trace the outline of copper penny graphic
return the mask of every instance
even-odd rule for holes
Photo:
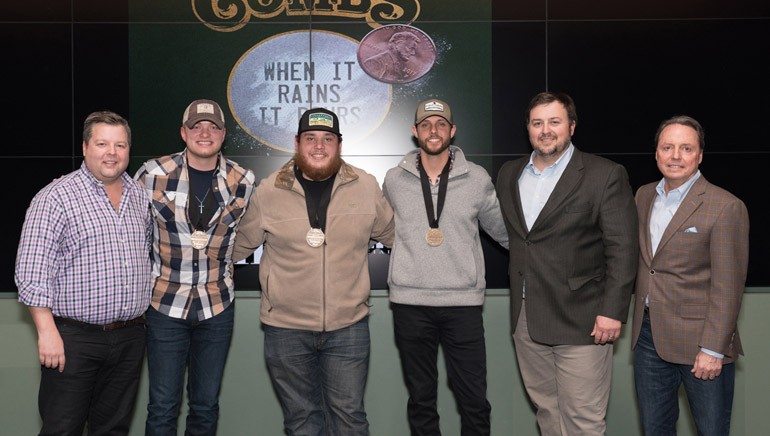
[[[411,82],[425,75],[433,67],[436,57],[436,48],[434,42],[425,32],[412,26],[395,24],[380,27],[369,32],[361,41],[358,48],[357,56],[360,67],[370,76],[380,81],[392,84],[399,84]]]

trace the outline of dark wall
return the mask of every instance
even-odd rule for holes
[[[565,0],[507,1],[392,0],[397,4],[420,5],[421,15],[411,24],[437,36],[447,52],[421,86],[394,88],[390,116],[380,130],[397,130],[408,141],[408,116],[422,95],[441,95],[451,102],[462,102],[454,108],[459,115],[456,143],[494,176],[503,161],[530,153],[523,118],[528,99],[541,90],[565,91],[576,100],[579,121],[573,141],[581,150],[601,154],[626,166],[633,188],[660,178],[654,160],[653,136],[660,120],[676,114],[689,114],[705,126],[707,144],[701,170],[707,179],[741,197],[748,206],[752,225],[748,286],[770,286],[770,270],[764,267],[770,246],[762,171],[770,165],[770,154],[762,133],[770,112],[770,69],[764,59],[770,51],[770,3],[763,0],[721,2],[697,0],[628,2],[602,0],[579,2]],[[217,54],[238,57],[251,42],[242,42],[244,33],[218,34],[206,53],[193,41],[165,36],[201,32],[201,23],[190,11],[190,2],[149,1],[44,0],[39,2],[4,2],[0,7],[0,38],[4,43],[4,160],[12,193],[5,223],[8,244],[0,258],[0,291],[14,291],[13,270],[18,239],[27,205],[36,192],[53,179],[80,166],[82,120],[93,110],[110,109],[127,116],[134,129],[133,161],[182,149],[177,130],[185,104],[196,97],[225,95],[216,83]],[[248,23],[255,39],[290,29],[328,28],[359,40],[371,28],[342,17],[283,14],[266,21]],[[287,153],[252,152],[259,144],[237,128],[228,130],[227,155],[256,170],[259,176],[286,159]],[[506,288],[506,252],[485,241],[489,288]],[[382,284],[382,257],[372,258],[377,288]],[[253,270],[240,275],[239,287],[255,287]],[[136,49],[136,41],[157,44],[157,50]],[[374,155],[370,165],[374,166],[393,157]],[[202,8],[211,2],[194,0]],[[242,2],[218,2],[236,7]]]
[[[35,193],[55,178],[79,167],[82,160],[82,124],[87,115],[96,110],[112,110],[126,116],[129,111],[128,64],[128,2],[121,0],[105,2],[93,0],[85,1],[44,0],[33,4],[24,2],[3,2],[0,6],[0,39],[3,43],[3,98],[5,106],[2,122],[5,144],[1,155],[7,169],[6,184],[11,194],[5,224],[7,231],[7,246],[0,256],[0,291],[16,291],[13,276],[16,250],[26,209]]]
[[[748,286],[767,286],[770,282],[770,271],[765,266],[770,254],[770,233],[765,225],[770,216],[765,204],[766,188],[760,177],[770,163],[770,148],[759,133],[770,115],[767,100],[770,95],[770,68],[759,60],[770,51],[770,3],[758,0],[730,2],[676,1],[617,2],[606,0],[583,2],[560,1],[536,2],[495,2],[493,31],[493,65],[495,170],[510,154],[529,153],[529,145],[522,127],[528,98],[541,89],[564,91],[574,98],[578,111],[578,123],[573,141],[582,150],[599,154],[626,165],[633,189],[661,178],[654,160],[654,135],[661,120],[677,114],[688,114],[699,120],[706,130],[706,146],[701,171],[708,180],[732,192],[744,200],[750,213],[750,258]]]

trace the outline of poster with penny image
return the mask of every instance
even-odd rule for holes
[[[391,24],[380,27],[369,32],[360,42],[357,55],[359,64],[368,75],[377,80],[391,84],[401,84],[414,81],[424,76],[433,66],[436,59],[436,47],[430,36],[418,28],[408,25]]]

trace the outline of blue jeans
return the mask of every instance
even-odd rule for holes
[[[723,365],[721,374],[713,380],[708,381],[696,378],[691,372],[692,364],[675,364],[664,361],[657,354],[652,338],[649,318],[645,316],[638,341],[634,353],[634,376],[642,426],[646,435],[663,436],[676,435],[676,423],[679,414],[678,401],[678,388],[683,384],[699,435],[710,436],[729,436],[735,377],[735,363]]]
[[[264,353],[272,383],[279,397],[284,417],[284,425],[287,436],[364,436],[369,434],[369,426],[364,406],[364,394],[369,362],[370,340],[368,316],[348,327],[329,332],[318,332],[281,328],[264,325]]]
[[[234,324],[234,302],[222,313],[204,321],[198,321],[192,309],[187,319],[172,318],[159,312],[152,307],[146,312],[149,389],[149,400],[145,435],[150,436],[176,436],[179,411],[181,405],[185,368],[188,367],[187,387],[189,408],[187,418],[185,435],[215,435],[219,413],[219,394],[227,355],[229,350]]]
[[[490,434],[490,422],[491,406],[487,399],[486,354],[482,306],[446,307],[430,307],[391,303],[393,317],[395,340],[400,356],[402,371],[408,392],[407,415],[412,436],[441,435],[437,406],[438,374],[437,362],[439,344],[443,350],[446,366],[448,382],[456,400],[461,419],[461,435],[466,436],[486,436]]]

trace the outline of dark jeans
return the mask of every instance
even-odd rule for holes
[[[461,436],[490,435],[490,420],[491,406],[486,397],[486,353],[482,312],[482,306],[454,307],[432,307],[404,305],[392,303],[395,338],[400,357],[402,369],[409,396],[407,411],[412,436],[440,435],[439,418],[437,407],[438,370],[437,365],[439,343],[443,349],[448,381],[458,406],[461,418]]]
[[[692,364],[683,365],[670,363],[661,359],[656,352],[652,338],[649,318],[645,317],[634,353],[634,376],[641,421],[645,434],[651,436],[676,436],[676,424],[679,413],[678,392],[680,385],[684,385],[690,407],[699,435],[710,436],[729,436],[735,377],[735,363],[723,365],[721,375],[712,380],[697,379],[691,372]]]
[[[112,435],[127,435],[132,417],[144,359],[145,343],[145,326],[140,325],[109,331],[98,331],[92,328],[70,324],[65,321],[57,321],[57,327],[63,340],[66,359],[64,373],[41,366],[41,379],[38,402],[39,410],[43,423],[40,435],[73,435],[82,436],[84,427],[88,423],[88,434],[92,436]]]
[[[215,435],[219,416],[219,395],[225,364],[231,341],[234,322],[234,302],[223,312],[205,321],[198,321],[192,311],[186,320],[169,317],[151,307],[146,313],[149,384],[149,400],[145,434],[149,436],[176,436],[179,411],[181,405],[185,370],[187,366],[188,411],[185,435]]]
[[[280,399],[284,420],[285,433],[290,436],[369,436],[369,426],[364,405],[364,394],[369,362],[370,340],[368,316],[348,327],[329,332],[318,332],[281,328],[264,325],[264,352],[271,379]]]

